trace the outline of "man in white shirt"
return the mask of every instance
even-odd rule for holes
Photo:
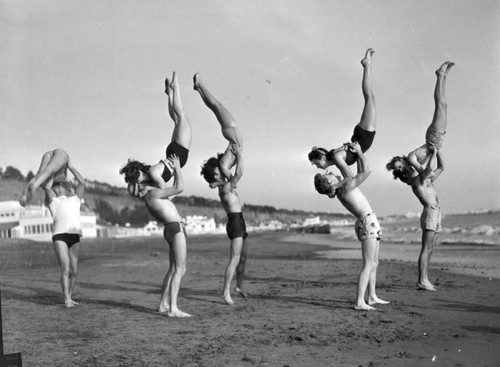
[[[72,184],[67,181],[59,181],[55,183],[51,180],[44,185],[45,197],[45,203],[49,209],[54,220],[53,227],[53,236],[52,238],[55,252],[61,268],[61,285],[65,301],[65,307],[70,308],[75,307],[78,303],[72,300],[72,295],[76,281],[77,274],[78,258],[82,233],[80,221],[80,207],[83,200],[85,181],[79,172],[68,161],[68,169],[75,177],[79,184],[73,189]]]

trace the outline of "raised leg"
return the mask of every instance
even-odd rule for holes
[[[243,139],[234,118],[224,105],[218,101],[204,85],[199,74],[195,74],[193,78],[194,86],[193,88],[199,93],[204,103],[215,115],[221,127],[222,134],[229,143],[229,145],[236,144],[243,148]],[[230,147],[228,146],[220,161],[220,167],[223,174],[227,177],[229,177],[229,171],[234,165],[236,161],[234,154],[231,151]]]
[[[422,235],[422,244],[418,262],[418,277],[417,288],[422,290],[435,291],[436,287],[429,281],[428,276],[428,268],[433,249],[433,245],[437,240],[436,236],[436,232],[431,230],[423,230]]]
[[[375,51],[370,48],[366,52],[365,57],[360,61],[363,66],[362,93],[363,93],[365,103],[363,111],[361,117],[361,119],[358,125],[365,130],[370,131],[375,131],[377,122],[376,109],[375,104],[375,100],[372,86],[371,67],[372,61],[372,57]]]
[[[243,241],[243,237],[239,237],[231,240],[230,251],[230,256],[228,264],[226,268],[225,275],[224,285],[223,290],[221,297],[226,303],[230,305],[234,304],[230,294],[230,290],[231,282],[233,278],[235,271],[240,260],[240,256],[242,251]]]
[[[54,151],[48,152],[43,155],[39,169],[36,175],[29,183],[27,188],[23,193],[19,202],[23,207],[30,201],[33,194],[36,190],[39,187],[47,181],[52,178],[59,180],[63,180],[66,179],[66,170],[69,159],[68,153],[61,149],[55,149]]]
[[[436,83],[434,94],[435,108],[433,118],[430,127],[436,130],[441,132],[445,132],[447,127],[447,107],[445,91],[445,85],[446,77],[449,71],[454,64],[450,61],[446,61],[436,70],[436,74],[437,78]]]
[[[175,125],[171,140],[188,149],[190,148],[192,140],[192,133],[190,123],[187,115],[184,110],[182,105],[179,86],[176,74],[174,71],[168,90],[170,87],[169,98],[169,102],[171,98],[171,106],[172,114],[175,116],[173,118]]]

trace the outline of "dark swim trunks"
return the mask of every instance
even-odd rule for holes
[[[353,132],[353,136],[351,138],[351,142],[358,142],[360,146],[363,153],[365,153],[371,146],[374,140],[375,131],[368,131],[362,128],[358,125],[356,125]],[[351,165],[356,162],[357,156],[348,150],[346,152],[346,164]]]
[[[69,233],[60,233],[53,235],[52,240],[53,242],[57,241],[61,241],[65,243],[70,248],[75,244],[79,242],[80,242],[80,236],[79,234]]]
[[[167,158],[174,154],[178,156],[179,158],[181,168],[185,165],[188,159],[189,150],[174,141],[169,144],[166,149],[166,156]]]
[[[172,242],[176,234],[181,232],[182,231],[183,231],[185,236],[186,236],[186,232],[185,230],[184,223],[180,222],[170,222],[165,225],[164,230],[164,236],[165,238],[169,243]]]
[[[242,237],[244,240],[248,235],[246,230],[246,226],[244,218],[242,212],[237,212],[235,213],[228,213],[228,222],[226,227],[226,231],[228,236],[231,240],[237,238]]]

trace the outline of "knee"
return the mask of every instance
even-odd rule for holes
[[[437,107],[442,110],[446,111],[447,109],[447,105],[446,101],[442,99],[438,99],[437,103]]]
[[[187,267],[185,263],[184,264],[180,264],[176,266],[176,272],[182,276],[186,273],[187,269]]]

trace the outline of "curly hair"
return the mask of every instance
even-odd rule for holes
[[[314,184],[315,188],[318,193],[323,195],[327,195],[330,197],[334,197],[336,193],[332,188],[332,186],[324,174],[319,173],[315,175],[314,180]]]
[[[144,173],[148,173],[147,172],[151,166],[149,165],[145,165],[144,163],[131,159],[129,159],[126,165],[120,169],[119,173],[123,175],[124,175],[124,179],[126,183],[132,182],[136,182],[140,174],[140,170]]]
[[[406,156],[395,156],[386,164],[386,168],[388,171],[392,171],[393,177],[395,180],[398,179],[406,183],[408,179],[404,176],[404,172],[402,172],[395,170],[395,164],[398,162],[405,161],[409,165],[408,160]]]
[[[223,154],[219,153],[218,152],[217,157],[212,157],[202,164],[200,174],[202,175],[206,182],[210,184],[216,181],[215,176],[215,169],[219,167],[219,162],[222,155]]]

